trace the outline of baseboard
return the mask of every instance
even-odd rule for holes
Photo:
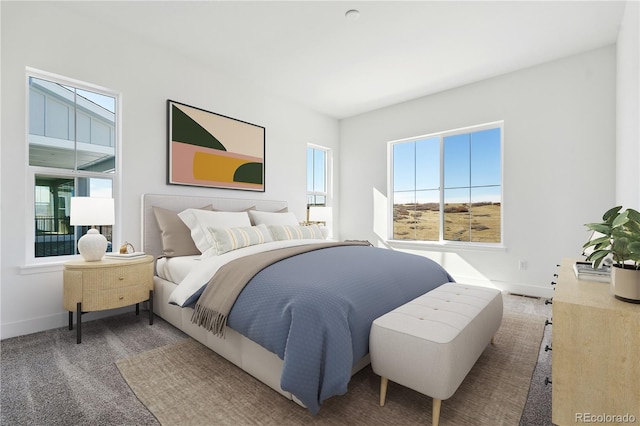
[[[545,298],[549,298],[553,297],[554,290],[552,286],[544,287],[522,284],[517,284],[499,282],[495,285],[503,291],[521,295],[537,297]]]
[[[0,324],[0,339],[4,340],[5,339],[34,333],[47,330],[61,327],[67,324],[68,318],[66,314],[61,313],[53,315],[29,319],[20,321]]]
[[[473,277],[456,277],[457,282],[474,285],[493,287],[499,289],[504,292],[508,292],[528,296],[546,298],[551,298],[553,295],[553,288],[550,284],[544,287],[517,283],[510,283],[499,281],[475,278]]]
[[[68,313],[65,312],[48,316],[27,319],[22,321],[0,324],[0,339],[3,340],[8,338],[31,334],[52,329],[63,327],[68,327]],[[125,307],[106,311],[91,312],[83,314],[83,323],[99,319],[135,311],[135,305]],[[141,304],[142,307],[147,305]],[[74,323],[75,321],[75,313],[74,315]]]

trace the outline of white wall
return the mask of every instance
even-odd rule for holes
[[[1,2],[2,35],[2,113],[1,178],[2,232],[0,337],[4,338],[65,325],[68,318],[62,307],[62,272],[59,266],[48,272],[24,267],[28,236],[24,236],[26,200],[24,192],[34,190],[25,186],[25,166],[27,160],[25,107],[25,70],[27,66],[120,91],[123,99],[122,134],[122,193],[119,225],[122,238],[140,247],[140,198],[143,193],[182,193],[211,196],[280,199],[288,201],[291,209],[302,220],[306,201],[306,143],[315,143],[337,150],[339,124],[335,120],[290,103],[187,60],[179,55],[137,40],[102,24],[71,14],[61,3]],[[166,185],[166,99],[171,99],[266,127],[266,193],[184,187]]]
[[[385,246],[387,211],[387,142],[394,140],[504,119],[504,240],[507,250],[444,250],[402,246],[394,247],[431,257],[440,262],[460,281],[479,282],[489,281],[501,288],[533,295],[550,296],[552,292],[549,284],[562,257],[579,255],[587,234],[582,224],[596,220],[615,201],[615,104],[616,48],[612,46],[596,50],[343,120],[340,125],[341,185],[341,238],[368,239]],[[519,260],[527,261],[527,270],[519,270]]]
[[[640,145],[640,68],[639,64],[640,50],[640,3],[636,1],[627,1],[617,43],[617,103],[616,107],[617,119],[617,150],[616,163],[617,167],[616,186],[616,204],[640,210]]]

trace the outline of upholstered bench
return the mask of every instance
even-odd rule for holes
[[[381,376],[380,405],[384,406],[388,380],[398,383],[433,398],[433,425],[438,426],[441,402],[452,396],[486,347],[491,342],[502,321],[503,308],[501,291],[492,288],[452,283],[447,283],[409,302],[378,318],[373,322],[370,335],[370,355],[373,372]]]

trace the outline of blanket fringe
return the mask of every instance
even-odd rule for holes
[[[219,337],[224,338],[224,331],[227,321],[227,316],[215,310],[196,304],[194,311],[191,318],[191,322],[195,324],[203,327],[214,334]]]

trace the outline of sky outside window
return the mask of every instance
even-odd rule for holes
[[[501,228],[502,164],[501,153],[502,138],[502,126],[455,134],[444,132],[430,137],[393,143],[392,148],[394,224],[393,239],[413,239],[431,241],[438,240],[437,229],[443,229],[444,240],[500,243],[501,239]],[[440,218],[439,211],[445,212]],[[439,205],[442,199],[445,205]]]

